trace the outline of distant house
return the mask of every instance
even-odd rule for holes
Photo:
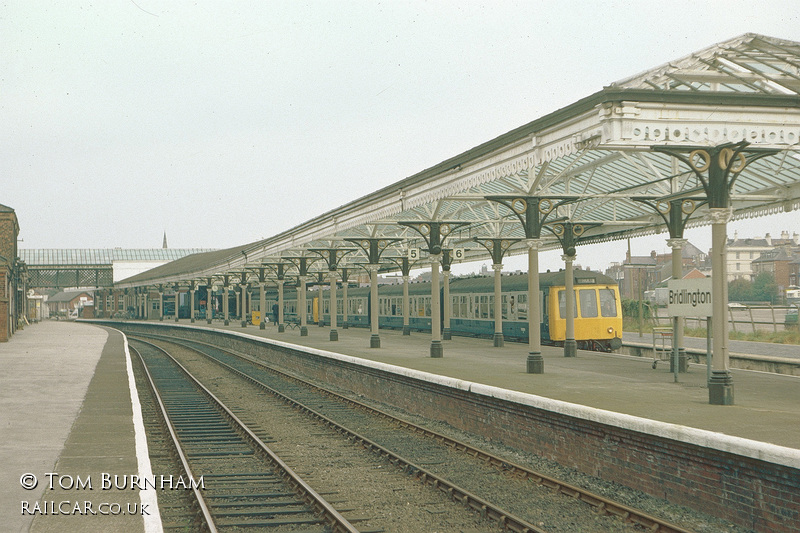
[[[696,268],[694,268],[691,270],[683,276],[683,279],[700,279],[708,277],[701,271]]]
[[[780,239],[774,239],[767,233],[763,239],[757,238],[738,238],[738,232],[734,233],[733,239],[727,239],[727,263],[728,281],[739,279],[752,281],[756,274],[755,268],[761,268],[760,272],[769,271],[770,266],[753,265],[764,253],[770,253],[781,247],[788,247],[797,246],[800,238],[796,232],[791,237],[787,231],[783,231]],[[788,273],[784,284],[788,286]]]
[[[79,311],[84,307],[94,305],[92,293],[88,291],[65,291],[54,295],[47,300],[47,305],[51,316],[69,316],[74,311]]]
[[[672,277],[672,254],[659,254],[653,250],[649,256],[627,256],[622,264],[615,263],[606,271],[606,275],[619,280],[621,293],[623,298],[637,299],[639,295],[652,290],[663,281]],[[681,249],[681,272],[685,273],[707,267],[708,255],[687,241]]]
[[[754,277],[761,273],[768,273],[772,275],[778,287],[779,293],[782,294],[791,286],[790,267],[791,263],[797,259],[788,247],[783,247],[764,252],[752,262],[752,268]]]

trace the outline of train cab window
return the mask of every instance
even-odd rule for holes
[[[615,290],[610,289],[599,289],[601,311],[602,317],[617,317],[617,307]]]
[[[565,290],[559,290],[558,293],[559,310],[559,314],[560,318],[565,319],[566,315],[565,308],[566,310],[566,303],[565,298],[566,294]],[[577,294],[573,301],[574,305],[573,310],[573,317],[577,317]]]
[[[595,289],[582,289],[578,291],[579,295],[580,303],[581,317],[586,318],[594,318],[598,316],[597,297]]]

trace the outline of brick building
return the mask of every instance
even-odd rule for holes
[[[25,295],[24,288],[24,265],[18,260],[17,247],[17,240],[19,232],[19,224],[14,210],[0,203],[0,342],[8,341],[17,328],[19,317],[24,316]]]
[[[774,265],[766,265],[757,261],[766,253],[765,259],[769,259],[777,256],[776,251],[782,247],[797,247],[800,240],[796,232],[791,237],[787,231],[783,231],[780,238],[772,238],[769,233],[763,238],[739,238],[737,231],[732,239],[727,239],[727,256],[728,280],[741,279],[752,281],[758,273],[772,271],[775,275],[776,281],[778,281],[779,274],[774,271]],[[787,280],[781,284],[788,285],[788,274],[781,273],[780,278]]]

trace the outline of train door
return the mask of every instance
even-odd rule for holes
[[[550,320],[551,308],[549,294],[549,289],[545,288],[541,293],[543,296],[541,310],[541,323],[540,327],[542,340],[550,340]]]

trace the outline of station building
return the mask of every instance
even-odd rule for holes
[[[19,233],[19,224],[14,209],[4,205],[0,204],[0,342],[8,341],[18,327],[20,318],[24,317],[25,293],[25,265],[19,260],[17,252],[17,240]]]

